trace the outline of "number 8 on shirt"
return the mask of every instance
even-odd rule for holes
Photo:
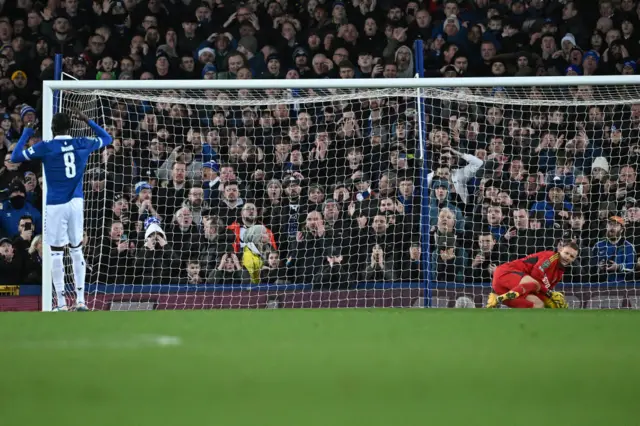
[[[56,310],[63,311],[67,310],[64,292],[64,249],[68,244],[72,260],[77,298],[76,310],[87,310],[84,298],[84,287],[86,267],[82,251],[83,225],[83,192],[82,183],[86,164],[91,153],[112,143],[112,138],[104,129],[80,112],[76,112],[77,117],[88,124],[96,134],[95,138],[69,136],[71,121],[69,116],[64,113],[55,114],[52,121],[53,140],[43,141],[25,150],[26,141],[34,134],[33,124],[28,124],[12,154],[11,161],[16,163],[38,159],[43,163],[47,187],[44,241],[51,246],[52,271],[51,272],[58,302]]]

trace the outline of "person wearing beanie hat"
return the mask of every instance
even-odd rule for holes
[[[174,78],[169,57],[164,51],[160,51],[160,52],[156,54],[155,67],[155,72],[153,73],[156,79],[161,79],[165,80]]]
[[[600,59],[600,55],[595,51],[591,50],[584,53],[583,58],[583,67],[584,75],[594,75],[599,65]]]
[[[212,79],[216,79],[217,73],[217,69],[215,65],[210,63],[208,63],[203,67],[202,72],[202,78],[207,80]]]
[[[208,169],[212,170],[213,172],[218,173],[219,171],[219,165],[217,162],[213,161],[211,161],[203,163],[202,167]]]
[[[456,15],[451,15],[444,21],[442,29],[445,34],[450,37],[456,35],[460,30],[460,24],[459,20]]]
[[[21,108],[20,113],[20,117],[23,124],[31,123],[35,123],[37,122],[37,118],[36,111],[32,106],[28,105],[25,105]]]
[[[166,235],[159,222],[150,222],[145,228],[144,239],[144,250],[140,251],[136,255],[141,257],[142,262],[139,262],[142,266],[141,276],[150,283],[158,284],[159,283],[165,283],[167,278],[171,275],[172,266],[171,253],[171,246],[168,244]]]
[[[279,55],[273,53],[268,55],[266,60],[267,70],[263,75],[263,78],[280,78],[284,77],[283,69]]]
[[[561,47],[564,52],[568,53],[572,48],[577,46],[576,41],[576,40],[573,34],[569,33],[567,33],[561,40]]]
[[[15,84],[17,79],[22,80],[27,80],[27,75],[24,71],[20,70],[15,70],[11,75],[11,79],[14,83]]]
[[[623,64],[621,74],[626,75],[632,75],[637,73],[637,62],[631,59],[627,59]]]
[[[79,79],[79,80],[83,79],[87,77],[87,63],[83,56],[77,56],[72,59],[72,73],[73,77]]]
[[[199,50],[198,51],[198,60],[201,64],[214,63],[215,63],[216,54],[214,49],[209,47],[205,47]]]
[[[592,163],[591,168],[591,177],[595,180],[602,181],[607,174],[609,173],[610,169],[609,163],[605,157],[596,157]]]
[[[137,196],[140,196],[141,192],[146,190],[150,195],[150,191],[154,188],[146,181],[141,181],[135,184],[135,192]]]

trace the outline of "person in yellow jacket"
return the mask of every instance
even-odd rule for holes
[[[242,265],[246,268],[250,275],[252,284],[256,284],[260,283],[260,272],[268,256],[268,252],[271,251],[270,238],[267,228],[262,225],[253,225],[245,231],[244,239],[246,244],[243,249],[242,258]]]

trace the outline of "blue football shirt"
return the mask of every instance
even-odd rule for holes
[[[96,133],[98,137],[86,137],[56,136],[53,140],[39,142],[26,150],[22,150],[25,144],[33,133],[33,129],[25,129],[21,138],[12,155],[11,161],[15,163],[37,159],[42,160],[45,173],[47,188],[47,205],[54,205],[64,204],[75,198],[83,198],[83,177],[87,162],[91,153],[108,145],[112,142],[111,136],[93,121],[89,121],[89,125]]]

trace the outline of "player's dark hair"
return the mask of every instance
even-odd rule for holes
[[[19,221],[26,220],[28,220],[32,222],[33,223],[34,221],[32,216],[30,215],[24,215],[20,217]]]
[[[54,136],[68,133],[71,126],[71,122],[70,118],[67,114],[63,113],[56,113],[52,119],[52,131]]]

